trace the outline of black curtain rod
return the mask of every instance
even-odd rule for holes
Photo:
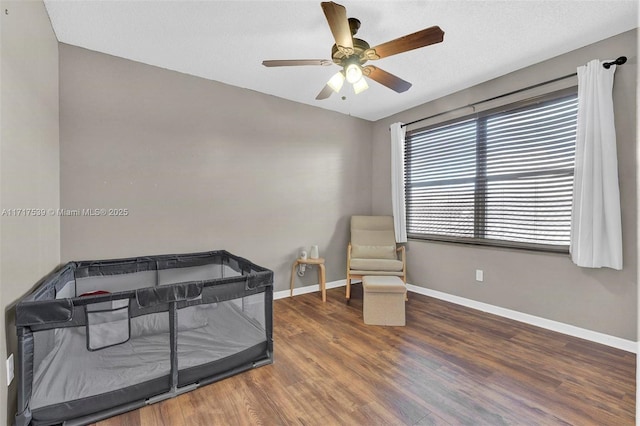
[[[442,112],[426,117],[407,123],[401,125],[402,128],[413,124],[433,118],[459,110],[471,107],[475,107],[476,105],[502,98],[525,91],[566,79],[577,75],[577,72],[546,81],[540,83],[516,90],[497,96],[479,101],[477,102]],[[609,69],[611,65],[621,65],[627,62],[627,57],[622,56],[611,62],[606,62],[602,64],[605,69]]]

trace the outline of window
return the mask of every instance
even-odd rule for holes
[[[417,238],[530,248],[566,252],[569,246],[577,113],[577,96],[574,88],[569,92],[557,93],[533,103],[520,103],[442,124],[407,132],[405,145],[405,178],[407,231],[410,238]]]

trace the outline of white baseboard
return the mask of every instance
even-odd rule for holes
[[[407,284],[408,291],[424,295],[485,312],[564,334],[580,338],[637,354],[640,349],[640,342],[628,340],[555,321],[485,303],[414,285]],[[319,284],[294,288],[293,296],[320,291]],[[336,288],[346,285],[346,279],[326,283],[327,289]],[[290,290],[274,291],[274,300],[289,297]],[[359,282],[354,279],[353,283]]]
[[[468,307],[493,314],[553,331],[580,338],[623,350],[633,353],[637,353],[639,342],[624,339],[598,332],[543,318],[496,306],[418,286],[407,284],[407,288],[409,291],[443,300],[449,302]]]
[[[293,295],[295,296],[315,292],[320,292],[320,287],[318,283],[314,285],[306,286],[294,288]],[[326,288],[329,289],[346,286],[346,279],[341,279],[343,280],[339,280],[326,283]],[[285,298],[290,296],[290,290],[275,291],[273,296],[274,300]],[[353,284],[356,281],[352,281]]]

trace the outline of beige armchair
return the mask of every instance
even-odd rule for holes
[[[347,255],[346,300],[351,298],[351,279],[360,279],[367,275],[377,275],[398,276],[406,284],[406,259],[404,246],[396,247],[393,218],[389,216],[351,216],[351,239],[348,246]]]

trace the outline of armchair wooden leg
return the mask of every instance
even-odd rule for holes
[[[351,289],[351,280],[348,276],[347,278],[346,283],[346,299],[348,300],[350,299]]]

